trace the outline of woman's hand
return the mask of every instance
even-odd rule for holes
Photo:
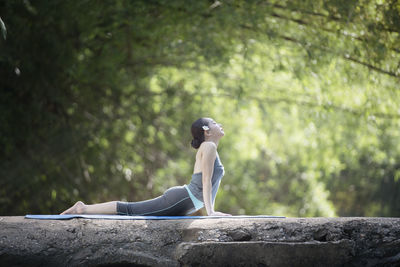
[[[231,216],[233,215],[221,212],[215,211],[211,213],[210,212],[209,216]]]

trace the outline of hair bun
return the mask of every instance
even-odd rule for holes
[[[191,142],[191,146],[196,149],[198,149],[200,147],[201,143],[201,141],[195,138],[195,140],[194,138]]]
[[[201,143],[205,141],[204,131],[206,131],[202,128],[205,126],[208,126],[210,120],[206,118],[200,118],[193,123],[191,127],[191,131],[193,138],[193,139],[191,142],[192,147],[196,149],[197,149],[200,147]]]

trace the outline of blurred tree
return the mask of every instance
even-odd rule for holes
[[[1,30],[8,36],[0,40],[0,159],[0,215],[59,212],[77,200],[96,202],[118,199],[135,201],[158,195],[170,186],[189,182],[194,152],[190,147],[190,123],[200,116],[211,116],[224,123],[227,135],[221,143],[220,153],[227,170],[217,202],[217,207],[233,213],[272,213],[290,216],[400,216],[399,128],[400,24],[400,1],[394,1],[178,1],[92,1],[70,2],[56,1],[4,1],[0,3]]]

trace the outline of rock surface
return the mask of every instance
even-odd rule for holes
[[[400,218],[296,218],[274,219],[228,219],[174,220],[163,221],[147,220],[136,220],[132,221],[75,219],[63,221],[49,220],[32,220],[21,217],[0,217],[0,266],[7,266],[221,266],[400,266]]]

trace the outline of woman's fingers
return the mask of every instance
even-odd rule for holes
[[[219,212],[215,212],[209,215],[210,216],[231,216],[233,215],[225,213]]]

